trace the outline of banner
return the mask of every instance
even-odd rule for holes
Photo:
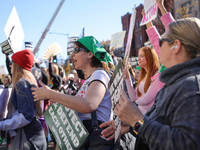
[[[25,42],[25,49],[30,49],[32,52],[33,48],[33,42]]]
[[[83,27],[82,32],[79,36],[79,39],[84,37],[85,33],[84,34],[85,30],[85,27],[84,29]]]
[[[6,118],[8,112],[7,107],[10,97],[12,89],[13,88],[4,88],[4,87],[0,85],[0,121],[1,121],[5,118]]]
[[[123,89],[123,79],[124,81],[123,77],[122,64],[121,60],[120,60],[114,71],[109,83],[109,90],[111,99],[112,107],[113,112],[114,110],[114,109],[119,100],[120,96],[120,90]],[[120,140],[121,126],[121,121],[114,113],[113,119],[115,122],[115,143],[118,140]]]
[[[116,48],[120,48],[123,47],[124,41],[124,39],[126,31],[124,31],[116,33],[111,36],[110,49],[110,51],[112,47]]]
[[[140,26],[144,25],[151,21],[157,17],[157,5],[156,0],[144,0],[144,7],[145,13],[142,19]]]
[[[129,32],[127,42],[126,49],[124,57],[125,60],[126,58],[126,62],[125,69],[127,66],[128,60],[130,53],[132,40],[133,32],[135,23],[136,15],[136,5],[134,5],[133,13],[132,14],[130,23],[129,28]]]
[[[85,140],[89,134],[79,118],[74,110],[68,108],[60,104],[56,103],[50,105],[44,114],[45,119],[50,129],[56,140],[58,147],[59,145],[60,150],[78,150]]]

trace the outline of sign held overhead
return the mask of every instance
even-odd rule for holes
[[[9,50],[8,49],[4,49],[5,47],[4,48],[2,47],[6,45],[11,48],[9,48],[11,50],[13,50],[8,52],[9,54],[15,52],[19,51],[21,49],[23,42],[24,36],[25,36],[17,13],[15,6],[14,6],[10,15],[5,26],[4,31],[6,35],[7,39],[7,41],[6,41],[1,44],[2,48],[2,50],[6,50],[5,53]]]

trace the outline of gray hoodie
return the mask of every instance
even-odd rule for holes
[[[165,83],[164,87],[158,92],[155,101],[155,103],[144,118],[144,124],[142,128],[138,134],[136,146],[136,150],[143,150],[147,149],[156,150],[195,150],[200,149],[200,58],[196,58],[183,63],[179,64],[165,70],[161,73],[160,77],[160,81]]]

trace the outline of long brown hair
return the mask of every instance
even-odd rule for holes
[[[13,85],[10,100],[9,98],[8,109],[8,117],[10,114],[12,109],[10,108],[14,107],[11,100],[12,95],[14,88],[17,92],[17,94],[23,95],[23,96],[27,94],[22,92],[24,91],[19,91],[16,86],[17,82],[21,79],[23,78],[27,79],[30,83],[30,84],[36,86],[37,88],[37,83],[35,78],[34,77],[31,72],[25,69],[24,69],[17,64],[18,63],[13,62],[12,67],[13,67],[12,70],[13,70],[12,81]],[[43,112],[42,111],[42,102],[40,101],[36,101],[38,102],[35,102],[36,113],[38,117],[42,116]]]
[[[143,51],[145,55],[146,62],[148,63],[146,65],[147,73],[145,69],[141,67],[141,71],[139,81],[138,79],[137,90],[137,95],[140,97],[142,95],[139,91],[139,85],[141,82],[145,77],[146,75],[146,78],[144,88],[144,92],[146,93],[151,83],[151,77],[154,76],[156,72],[160,69],[160,66],[159,62],[158,57],[154,49],[152,48],[147,47],[143,47],[138,51]]]

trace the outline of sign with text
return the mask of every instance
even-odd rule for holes
[[[140,26],[144,25],[149,22],[156,18],[157,16],[157,10],[158,12],[157,7],[157,5],[156,0],[144,0],[144,7],[145,13],[142,19]]]
[[[89,134],[79,118],[74,110],[68,108],[60,104],[56,103],[50,105],[44,114],[45,119],[55,138],[58,145],[61,150],[78,150],[85,140]]]
[[[120,90],[123,89],[123,77],[122,64],[121,60],[120,60],[114,71],[109,83],[109,89],[112,105],[112,109],[114,112],[114,109],[118,102],[120,97]],[[121,127],[121,121],[115,114],[113,118],[113,119],[115,122],[115,142],[120,139]]]
[[[75,44],[74,43],[80,38],[78,37],[71,37],[69,38],[68,39],[67,51],[67,55],[71,55],[71,54],[74,50]]]
[[[119,48],[123,47],[124,41],[124,39],[126,31],[124,31],[116,33],[111,36],[110,49],[113,47],[115,48]]]

